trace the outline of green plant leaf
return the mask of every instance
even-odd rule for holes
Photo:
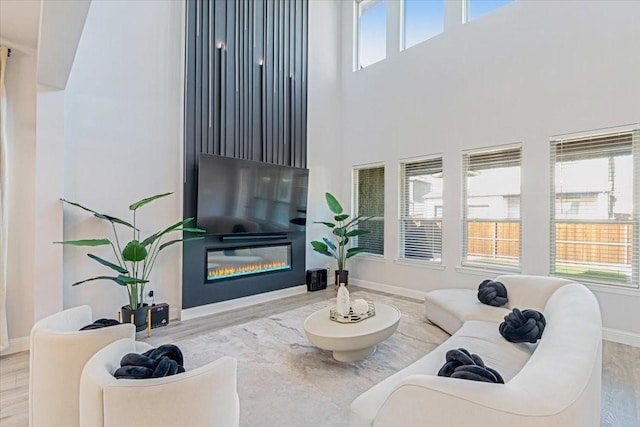
[[[157,233],[159,238],[160,237],[172,231],[177,231],[181,230],[181,227],[189,222],[193,220],[193,218],[186,218],[172,225]]]
[[[369,220],[373,218],[373,216],[366,217],[361,215],[358,216],[354,218],[345,225],[345,228],[350,227],[354,227]]]
[[[334,220],[338,222],[346,220],[351,215],[347,214],[340,214],[342,215],[338,215],[334,216]]]
[[[326,251],[328,250],[328,246],[324,243],[319,241],[311,241],[311,244],[314,249],[324,250]]]
[[[148,283],[149,281],[147,280],[133,277],[121,275],[119,275],[116,279],[120,280],[121,281],[127,285],[134,285]]]
[[[111,241],[105,238],[103,239],[88,239],[68,241],[53,242],[53,243],[66,245],[81,246],[88,246],[92,247],[96,246],[111,245]]]
[[[343,237],[346,233],[346,231],[345,227],[335,227],[337,228],[333,229],[333,234],[339,237]]]
[[[94,214],[99,214],[99,213],[78,203],[74,202],[61,198],[60,200],[66,203],[77,207],[86,211],[90,212]]]
[[[323,238],[323,240],[327,246],[331,248],[332,250],[336,251],[337,248],[336,248],[335,244],[328,239],[327,238]]]
[[[167,193],[160,194],[146,198],[143,199],[130,205],[129,208],[130,210],[134,211],[143,206],[159,198],[167,196],[173,193],[169,192]]]
[[[117,223],[128,227],[134,229],[133,225],[127,222],[116,217],[104,214],[96,213],[93,215],[99,218],[113,223]]]
[[[317,241],[312,241],[311,244],[313,248],[313,250],[323,255],[333,258],[337,258],[335,254],[329,252],[327,245],[325,243]]]
[[[100,213],[77,203],[64,199],[60,199],[64,202],[73,206],[75,206],[88,212],[93,213],[95,217],[105,220],[112,223],[116,223],[124,225],[130,228],[135,228],[131,224],[125,221],[118,218]]]
[[[334,214],[340,214],[344,211],[341,205],[338,201],[332,194],[327,192],[325,195],[326,201],[329,208]]]
[[[347,237],[342,238],[339,242],[340,247],[341,246],[346,246],[349,242],[349,238]]]
[[[158,239],[169,232],[174,231],[179,231],[184,229],[179,227],[193,220],[193,218],[186,218],[168,227],[163,230],[153,234],[148,237],[141,242],[141,246],[145,247],[153,243]],[[207,232],[204,230],[199,231],[191,231],[194,232]],[[201,230],[197,228],[193,228],[193,230]]]
[[[347,237],[351,237],[368,234],[371,232],[368,230],[360,229],[356,229],[348,232],[346,234]]]
[[[144,247],[145,247],[149,245],[159,238],[158,233],[154,233],[145,239],[139,244]]]
[[[328,227],[330,228],[334,228],[335,226],[335,224],[330,222],[324,222],[316,221],[313,223],[323,224]]]
[[[77,282],[72,284],[71,286],[75,286],[86,282],[98,280],[110,280],[116,282],[118,285],[122,286],[126,286],[126,283],[119,279],[120,275],[119,277],[103,276],[97,276],[99,277],[95,277]]]
[[[346,258],[350,258],[362,252],[365,252],[366,250],[365,248],[357,247],[353,247],[348,249],[346,254]]]
[[[206,230],[205,230],[198,228],[192,228],[186,227],[188,228],[177,229],[184,232],[195,233],[206,233]]]
[[[159,246],[158,252],[167,247],[176,243],[184,242],[189,241],[196,240],[200,240],[204,238],[202,237],[193,237],[191,238],[177,239],[166,242]]]
[[[101,264],[106,266],[122,274],[127,274],[128,270],[125,269],[120,266],[103,259],[95,255],[91,254],[87,254],[87,256],[95,260]]]
[[[144,246],[142,246],[137,240],[133,240],[128,243],[122,251],[122,255],[123,259],[127,261],[138,262],[144,260],[147,256],[148,253]]]

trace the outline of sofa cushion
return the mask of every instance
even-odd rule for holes
[[[487,366],[498,371],[506,383],[516,375],[528,361],[536,346],[525,343],[511,343],[505,340],[499,333],[497,323],[484,321],[467,321],[455,334],[431,352],[411,365],[377,384],[357,398],[351,405],[351,426],[372,425],[378,411],[397,385],[410,375],[417,374],[424,374],[436,376],[446,359],[446,353],[451,349],[464,348],[471,352],[479,355]],[[464,381],[464,380],[452,378],[451,381]],[[494,306],[489,308],[497,310]]]
[[[509,309],[517,308],[522,309],[534,309],[542,312],[548,300],[555,291],[568,284],[575,283],[570,280],[557,277],[522,275],[502,275],[494,279],[504,284],[507,289],[509,300],[505,307]]]
[[[450,334],[454,334],[462,325],[465,321],[472,320],[478,320],[494,322],[499,324],[510,311],[506,308],[489,306],[480,302],[477,297],[477,291],[469,289],[442,289],[428,292],[425,297],[425,308],[427,318]]]

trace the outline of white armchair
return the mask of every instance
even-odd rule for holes
[[[137,343],[130,339],[123,339],[109,345],[96,353],[86,364],[81,378],[80,393],[80,420],[82,427],[138,427],[166,425],[187,425],[191,427],[237,427],[239,423],[239,398],[237,392],[237,360],[230,357],[223,357],[201,367],[171,376],[148,379],[117,379],[112,375],[120,365],[120,360],[125,354],[133,352],[140,353],[152,348],[147,343]]]
[[[79,427],[79,389],[82,370],[87,360],[97,351],[108,344],[123,338],[135,339],[135,325],[125,324],[98,329],[79,331],[79,329],[93,322],[91,306],[84,305],[62,311],[40,320],[32,328],[30,336],[29,420],[30,427]]]

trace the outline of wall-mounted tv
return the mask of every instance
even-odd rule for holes
[[[266,234],[305,231],[307,205],[308,173],[306,169],[239,159],[210,154],[200,153],[198,169],[197,226],[212,234]]]

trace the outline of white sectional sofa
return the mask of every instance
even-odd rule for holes
[[[402,427],[423,426],[577,426],[598,426],[600,422],[601,361],[601,320],[599,307],[593,294],[583,285],[563,279],[543,276],[506,275],[495,278],[507,287],[509,302],[505,307],[493,307],[479,303],[476,289],[445,289],[429,292],[424,300],[428,319],[452,335],[448,340],[416,362],[379,383],[361,395],[351,404],[350,426]],[[488,367],[496,369],[504,379],[505,385],[436,376],[445,361],[445,354],[449,349],[464,348],[480,356]],[[542,338],[535,344],[509,342],[500,335],[498,326],[513,308],[534,309],[543,313],[547,322]]]

